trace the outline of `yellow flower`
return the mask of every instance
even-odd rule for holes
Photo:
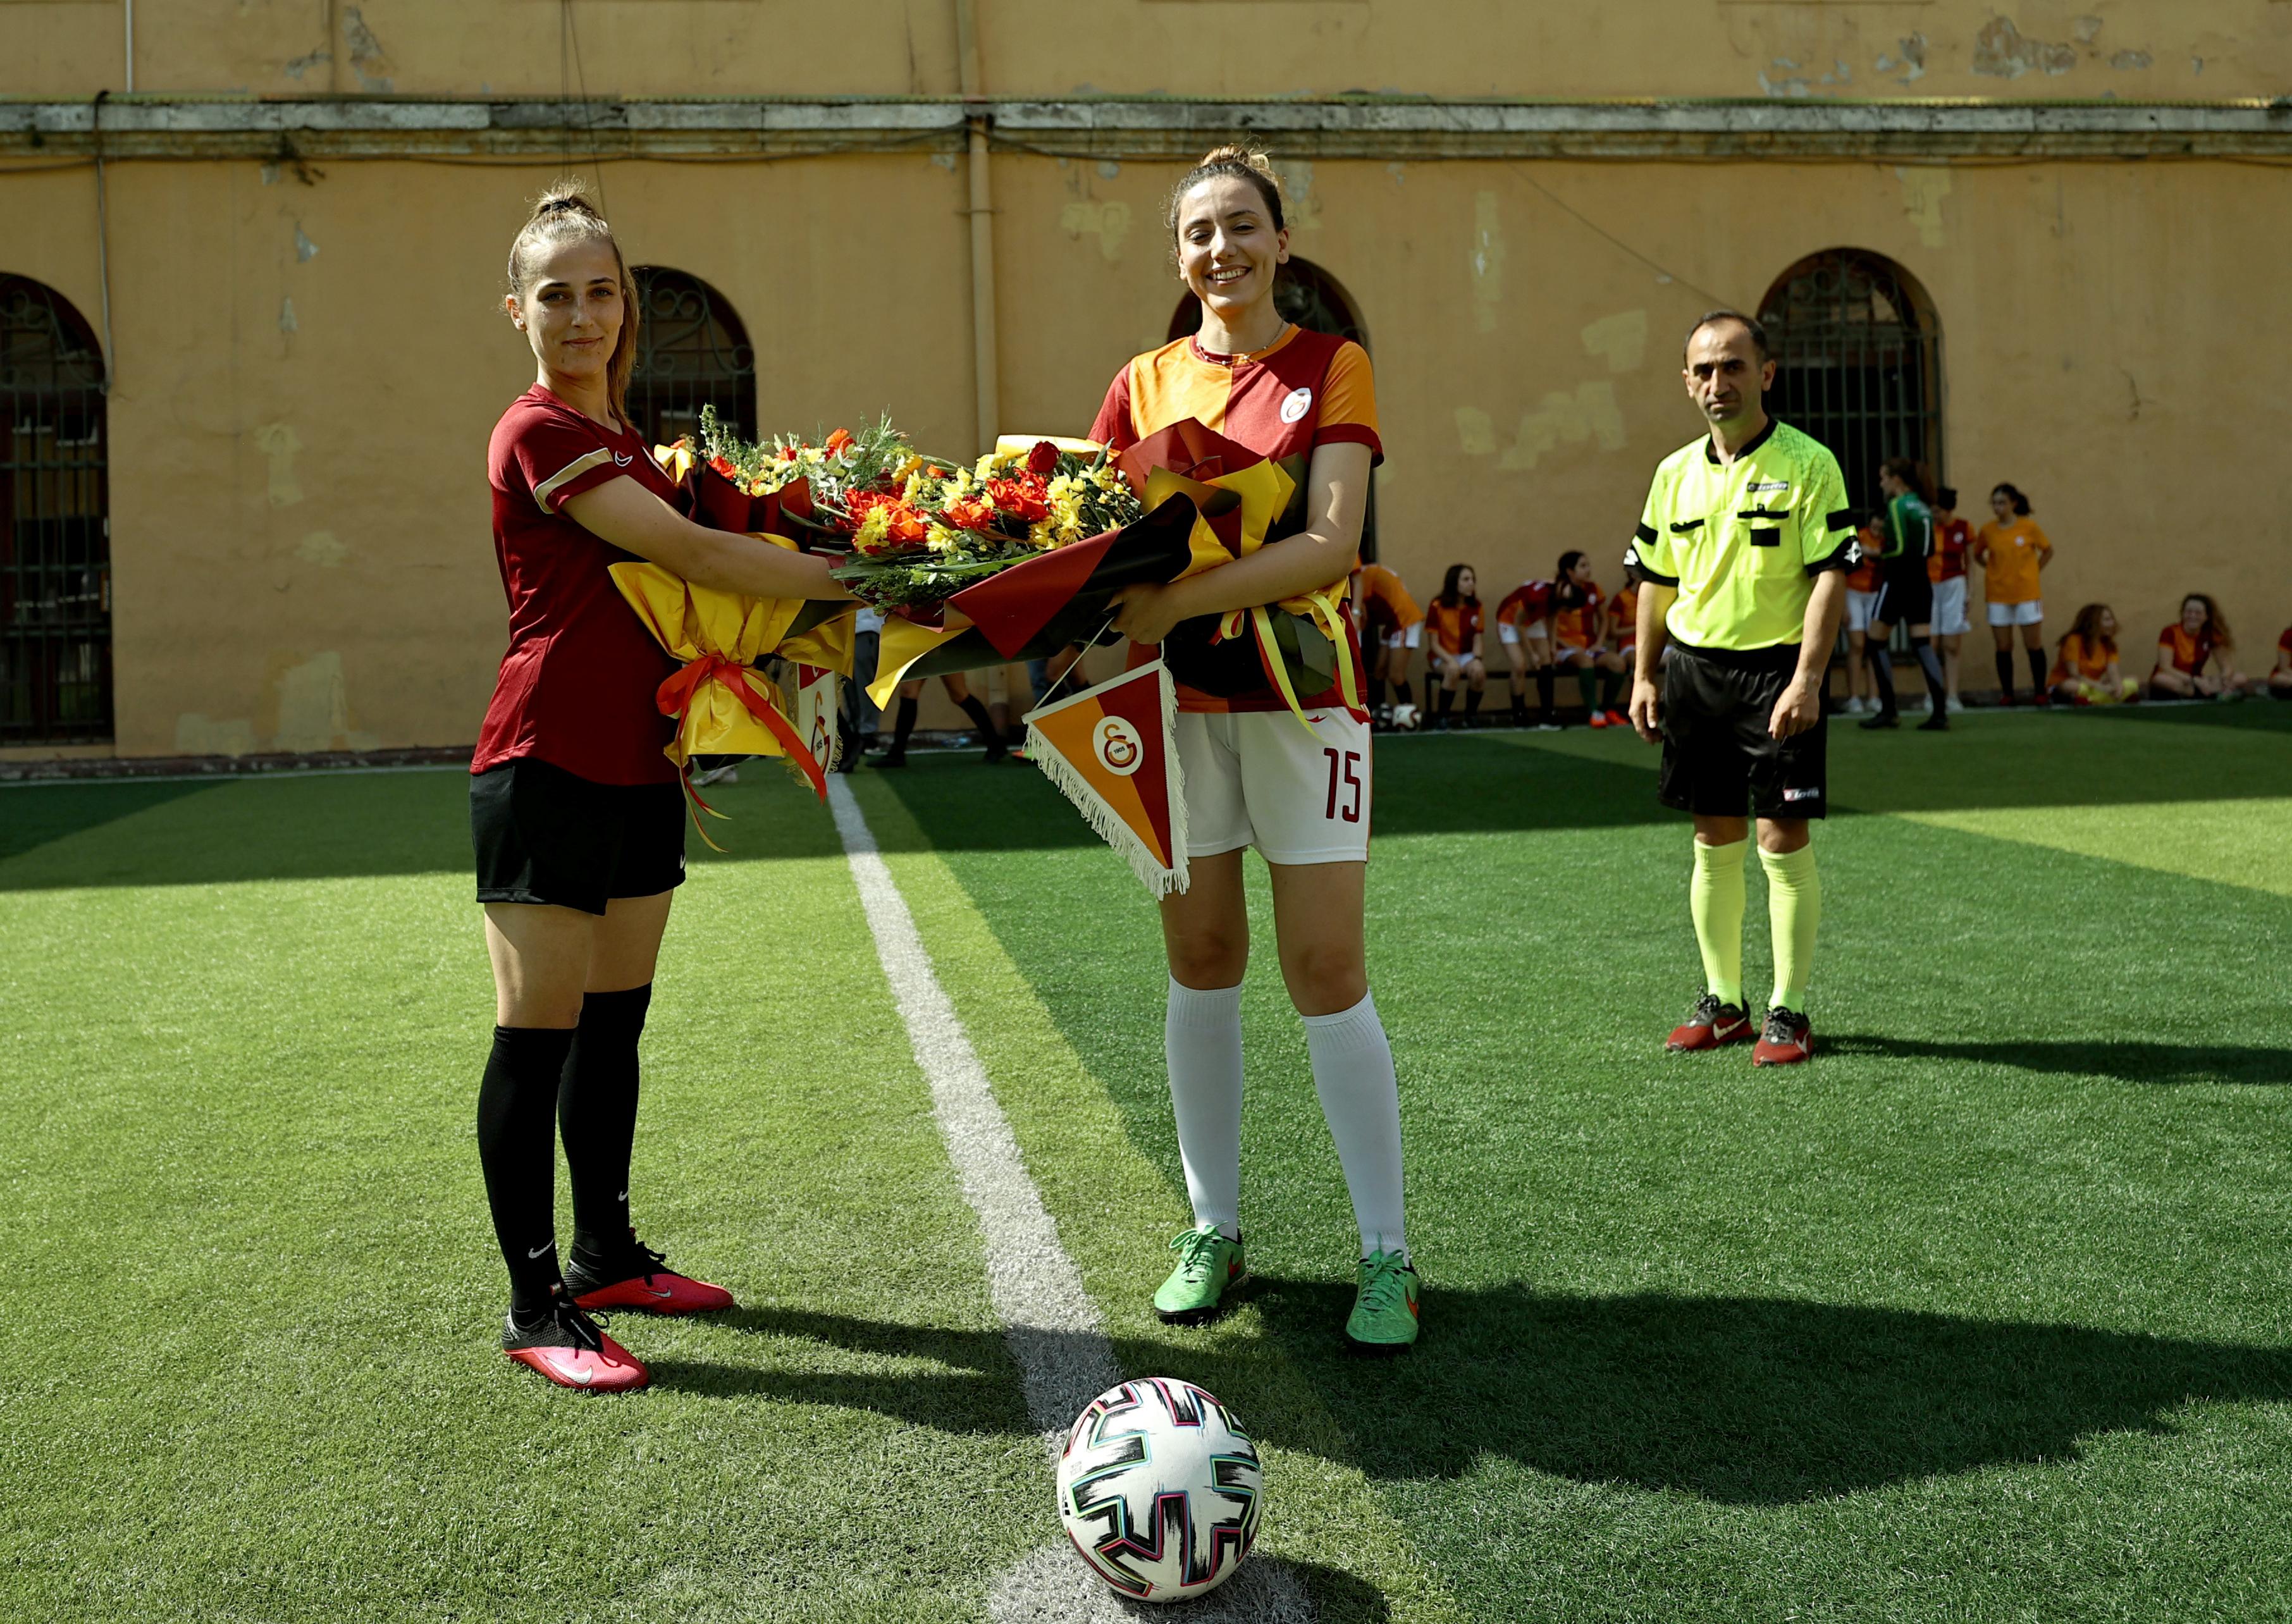
[[[1054,529],[1052,520],[1037,521],[1030,528],[1028,539],[1031,545],[1040,549],[1051,549],[1060,545],[1060,538]]]
[[[868,512],[853,537],[854,548],[863,552],[873,551],[881,546],[888,537],[889,516],[884,507],[877,506]]]
[[[960,546],[964,533],[944,524],[934,522],[929,525],[926,534],[926,545],[932,552],[944,553]]]

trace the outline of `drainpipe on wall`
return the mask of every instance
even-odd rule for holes
[[[981,102],[983,94],[976,24],[976,0],[955,0],[960,92],[969,106],[968,208],[972,279],[976,425],[980,451],[990,450],[999,427],[997,353],[988,123]]]
[[[134,12],[134,0],[124,0],[125,87],[125,93],[132,94],[135,92]]]

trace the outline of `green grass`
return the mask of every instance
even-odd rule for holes
[[[1263,928],[1248,996],[1245,1199],[1258,1292],[1217,1327],[1174,1332],[1144,1310],[1184,1203],[1159,1062],[1159,934],[1137,884],[1033,774],[948,755],[857,786],[1126,1369],[1198,1378],[1236,1404],[1266,1442],[1271,1492],[1264,1548],[1301,1565],[1325,1620],[2242,1620],[2292,1617],[2292,1255],[2284,1118],[2291,1077],[2292,707],[1974,719],[1946,738],[1834,733],[1814,1068],[1755,1073],[1739,1054],[1667,1062],[1656,1049],[1695,989],[1683,824],[1652,804],[1652,754],[1626,737],[1496,734],[1383,744],[1370,892],[1372,977],[1399,1058],[1427,1338],[1407,1360],[1364,1366],[1338,1351],[1352,1242],[1349,1208]],[[822,812],[756,768],[678,905],[654,1009],[636,1195],[646,1232],[742,1295],[733,1324],[633,1327],[660,1381],[632,1401],[577,1400],[545,1389],[489,1351],[499,1285],[470,1141],[473,1088],[490,1013],[455,774],[0,790],[0,1215],[18,1245],[0,1293],[0,1618],[972,1619],[995,1575],[1056,1536],[1044,1466],[987,1298],[978,1249]],[[1764,971],[1763,908],[1754,878],[1748,967]]]

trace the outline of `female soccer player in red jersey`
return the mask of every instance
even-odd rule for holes
[[[1626,719],[1613,708],[1627,668],[1624,661],[1603,644],[1604,598],[1594,578],[1588,555],[1572,549],[1559,556],[1551,600],[1554,661],[1558,668],[1576,670],[1589,723],[1594,728],[1628,725]]]
[[[537,360],[537,382],[496,424],[488,455],[496,553],[510,608],[510,641],[472,764],[472,828],[496,995],[496,1025],[478,1099],[478,1140],[489,1205],[512,1287],[502,1344],[511,1357],[561,1385],[601,1392],[643,1386],[646,1370],[583,1311],[626,1308],[673,1313],[730,1307],[728,1292],[672,1272],[635,1237],[626,1200],[638,1095],[638,1045],[673,891],[682,880],[685,810],[655,689],[675,668],[609,578],[612,562],[649,558],[697,584],[761,595],[844,600],[824,561],[687,521],[670,505],[676,489],[625,416],[625,392],[634,360],[639,317],[633,284],[610,229],[574,186],[561,184],[543,196],[511,246],[505,311]],[[571,1176],[575,1229],[570,1257],[561,1273],[553,1221],[554,1137],[561,1132]]]
[[[1207,641],[1223,610],[1272,603],[1344,581],[1356,562],[1371,468],[1381,454],[1368,357],[1357,343],[1291,326],[1275,306],[1275,284],[1289,252],[1280,187],[1263,156],[1227,147],[1210,153],[1173,191],[1168,219],[1179,273],[1203,307],[1199,333],[1131,360],[1110,385],[1091,437],[1118,449],[1189,417],[1301,473],[1294,500],[1254,554],[1166,586],[1134,586],[1122,594],[1118,627],[1137,645],[1159,645],[1181,689],[1177,732],[1189,823],[1190,889],[1161,904],[1170,977],[1166,1032],[1169,1082],[1195,1225],[1173,1240],[1180,1260],[1154,1302],[1167,1321],[1208,1319],[1246,1272],[1239,1215],[1242,982],[1248,950],[1241,852],[1255,844],[1270,869],[1280,969],[1304,1025],[1316,1087],[1340,1155],[1360,1231],[1359,1293],[1344,1332],[1358,1349],[1397,1349],[1416,1340],[1419,1288],[1404,1235],[1400,1119],[1392,1055],[1367,984],[1364,948],[1364,882],[1371,808],[1370,731],[1335,690],[1306,699],[1307,729],[1270,686],[1220,663],[1231,648]]]
[[[2159,699],[2227,699],[2265,691],[2263,680],[2245,676],[2235,666],[2233,634],[2214,600],[2207,594],[2190,594],[2183,599],[2179,620],[2162,628],[2159,635],[2157,662],[2149,680],[2150,693]]]

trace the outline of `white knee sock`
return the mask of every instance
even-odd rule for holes
[[[1241,986],[1213,990],[1189,989],[1171,979],[1166,1020],[1166,1051],[1169,1084],[1183,1169],[1197,1224],[1216,1224],[1230,1238],[1239,1238],[1239,1163],[1242,1087]]]
[[[1360,1229],[1363,1256],[1376,1250],[1406,1255],[1400,1136],[1396,1075],[1390,1046],[1370,996],[1366,995],[1355,1006],[1337,1014],[1303,1017],[1316,1087],[1343,1166]]]

